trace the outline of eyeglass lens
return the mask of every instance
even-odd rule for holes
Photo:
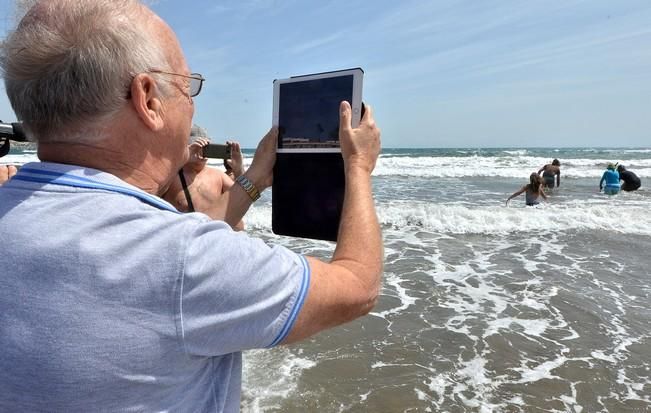
[[[193,73],[189,76],[191,76],[190,81],[190,96],[193,97],[197,96],[200,92],[202,88],[202,84],[204,80],[202,76],[197,73]]]

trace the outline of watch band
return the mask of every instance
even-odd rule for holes
[[[260,194],[258,190],[252,182],[244,175],[241,175],[234,180],[247,192],[247,193],[252,200],[254,202],[260,198]]]

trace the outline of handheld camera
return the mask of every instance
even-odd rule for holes
[[[209,144],[203,148],[203,156],[206,158],[227,159],[231,159],[231,146],[227,144]]]

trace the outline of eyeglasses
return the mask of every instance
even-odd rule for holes
[[[201,74],[197,73],[191,73],[190,75],[186,75],[177,73],[168,72],[156,69],[152,69],[148,72],[154,73],[171,75],[178,76],[190,79],[190,84],[189,93],[190,97],[196,97],[201,91],[203,82],[206,80]]]

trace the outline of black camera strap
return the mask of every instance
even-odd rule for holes
[[[180,180],[186,200],[188,204],[188,212],[195,212],[193,205],[188,187],[186,181],[183,171],[183,169],[182,169],[180,170],[179,171],[179,176]]]

